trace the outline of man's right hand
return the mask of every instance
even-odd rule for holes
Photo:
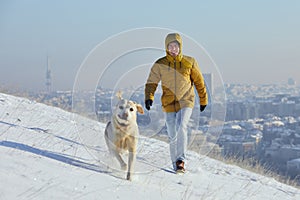
[[[150,110],[150,108],[152,105],[153,101],[150,99],[149,99],[145,101],[145,106],[147,110]]]

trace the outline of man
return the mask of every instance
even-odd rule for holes
[[[166,116],[166,123],[170,147],[170,154],[173,167],[176,172],[185,172],[185,163],[187,144],[187,126],[191,116],[194,105],[195,98],[194,85],[196,89],[200,100],[200,111],[203,112],[208,102],[205,84],[197,62],[194,58],[182,54],[182,41],[181,36],[177,33],[171,33],[167,35],[165,41],[166,55],[155,62],[151,69],[149,76],[145,85],[145,106],[147,110],[149,110],[154,100],[154,94],[160,81],[163,93],[161,98],[162,108]]]

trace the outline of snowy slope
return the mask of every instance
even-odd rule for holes
[[[189,152],[188,156],[187,175],[177,175],[170,172],[168,145],[163,142],[143,137],[139,137],[138,153],[136,167],[136,173],[132,182],[124,180],[125,173],[120,171],[115,160],[111,159],[104,142],[103,133],[105,125],[64,111],[57,108],[51,107],[21,98],[0,94],[0,151],[1,155],[0,168],[0,199],[106,199],[169,199],[173,200],[178,199],[261,199],[300,199],[300,190],[278,182],[273,179],[252,173],[235,166],[227,165],[215,160]]]

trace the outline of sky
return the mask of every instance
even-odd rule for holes
[[[78,72],[84,61],[95,47],[112,37],[129,30],[151,27],[174,30],[187,36],[202,46],[212,59],[218,68],[219,75],[225,83],[266,84],[276,83],[280,84],[287,83],[288,78],[293,78],[299,85],[300,81],[300,12],[300,0],[286,0],[220,1],[214,0],[210,1],[198,0],[185,2],[181,1],[140,1],[136,0],[128,1],[94,1],[48,0],[44,1],[32,0],[0,0],[0,84],[4,87],[26,90],[45,90],[47,57],[48,55],[52,74],[52,84],[53,90],[67,90],[72,89]],[[146,62],[153,61],[165,55],[162,49],[160,53],[154,54],[150,53]],[[113,45],[107,52],[115,50],[119,46]],[[145,35],[145,40],[151,40],[151,36]],[[163,47],[164,37],[160,41]],[[114,76],[114,72],[106,76]]]

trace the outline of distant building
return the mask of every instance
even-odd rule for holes
[[[291,101],[286,101],[288,102],[284,102],[279,105],[279,111],[278,115],[281,116],[289,116],[293,115],[295,110],[296,110],[296,106],[295,102]]]
[[[300,155],[300,149],[299,147],[283,146],[277,146],[273,145],[269,147],[266,147],[265,150],[265,157],[270,161],[277,163],[278,167],[282,169],[280,170],[286,171],[287,163],[289,161],[296,159],[298,159]]]
[[[255,118],[259,116],[259,108],[256,103],[240,101],[241,102],[235,101],[233,102],[231,101],[227,103],[226,119],[227,121],[236,120],[244,120],[251,119]]]
[[[296,85],[296,81],[292,78],[289,78],[288,81],[288,85]]]
[[[249,158],[255,156],[256,152],[256,147],[255,142],[225,142],[222,151],[222,155],[225,157],[232,157],[246,159],[244,158]]]
[[[299,175],[300,173],[300,158],[296,158],[298,159],[294,159],[287,162],[287,175],[292,176],[290,177],[295,177]]]
[[[203,76],[207,90],[208,90],[208,93],[211,97],[213,94],[213,74],[211,73],[203,73]]]

